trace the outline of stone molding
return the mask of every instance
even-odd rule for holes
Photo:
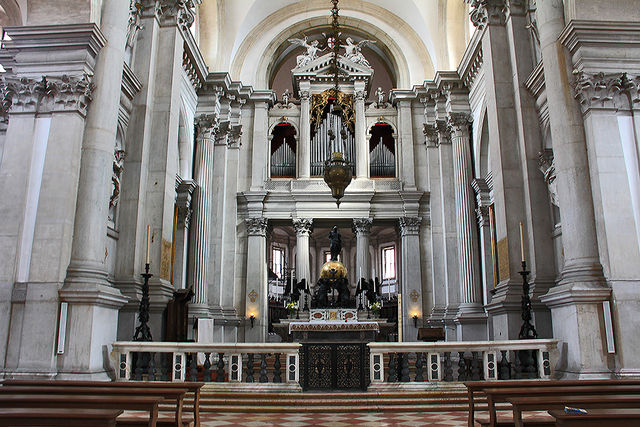
[[[0,83],[1,114],[16,113],[73,112],[77,112],[85,117],[92,98],[92,92],[95,87],[87,73],[80,76],[71,76],[67,75],[57,76],[44,76],[39,80],[24,77],[8,76],[4,77]]]
[[[573,87],[575,97],[580,103],[583,114],[592,109],[635,109],[640,103],[640,75],[631,75],[627,73],[606,73],[602,72],[594,73],[588,73],[581,71],[574,71],[575,79]]]
[[[353,224],[352,229],[355,235],[369,235],[370,233],[373,220],[372,218],[353,218]]]
[[[406,216],[408,217],[403,217],[399,218],[399,227],[400,225],[401,236],[409,236],[413,235],[417,236],[420,230],[420,226],[422,222],[422,217],[410,217]]]
[[[293,220],[293,225],[297,236],[310,235],[313,229],[313,218],[298,218]]]
[[[245,219],[245,224],[247,228],[247,232],[249,236],[253,236],[266,237],[268,225],[268,221],[267,218],[259,217],[249,218]]]

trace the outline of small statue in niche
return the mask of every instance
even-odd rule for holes
[[[282,95],[282,104],[285,108],[288,107],[290,99],[290,93],[288,89],[285,89],[285,90]]]
[[[337,226],[334,226],[329,234],[331,261],[338,261],[338,255],[340,254],[342,247],[341,236]]]
[[[298,55],[296,58],[296,69],[304,66],[318,57],[318,53],[322,52],[325,49],[320,49],[318,40],[312,40],[309,44],[308,37],[304,35],[304,39],[293,38],[288,40],[295,45],[304,47],[306,49],[306,53],[302,55]]]
[[[346,41],[346,45],[339,46],[345,49],[345,57],[350,60],[354,62],[365,66],[371,68],[369,63],[364,56],[361,51],[363,47],[369,44],[374,44],[376,41],[368,40],[362,40],[356,44],[353,41],[352,37],[347,37]]]
[[[385,93],[382,89],[381,87],[378,87],[375,93],[377,101],[377,108],[383,108],[385,104]]]

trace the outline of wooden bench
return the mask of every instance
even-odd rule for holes
[[[146,388],[150,389],[160,388],[167,388],[184,389],[194,394],[193,399],[193,412],[195,427],[200,427],[200,403],[201,389],[204,384],[203,382],[183,382],[151,381],[147,382],[139,381],[117,382],[65,380],[5,380],[4,385],[21,386],[41,386],[52,385],[82,387],[96,387],[137,388]],[[151,389],[149,393],[152,393]]]
[[[88,426],[107,427],[115,427],[117,418],[124,410],[90,409],[78,409],[71,411],[66,408],[55,408],[51,409],[39,408],[4,408],[0,413],[0,426],[36,426],[84,427]]]
[[[149,388],[149,389],[137,387],[87,387],[65,386],[50,385],[42,386],[17,386],[4,384],[6,385],[0,386],[0,395],[13,394],[56,394],[79,395],[96,395],[101,396],[116,395],[132,397],[149,395],[161,397],[176,404],[175,419],[176,426],[182,426],[184,421],[182,414],[183,403],[186,390],[179,388]]]
[[[598,385],[602,386],[615,385],[640,385],[640,380],[622,380],[605,379],[601,380],[514,380],[492,381],[478,381],[464,382],[468,392],[469,409],[468,426],[473,427],[475,418],[475,406],[474,397],[475,393],[483,392],[485,388],[501,388],[506,390],[523,387],[542,387],[549,388],[573,386],[578,387]]]
[[[589,385],[541,387],[499,388],[487,388],[483,389],[487,397],[490,425],[495,425],[497,421],[496,412],[496,403],[501,402],[508,402],[510,398],[517,397],[531,397],[538,396],[542,397],[562,395],[574,395],[578,396],[583,395],[596,396],[609,393],[620,394],[640,394],[640,386],[632,385],[609,385],[605,386],[597,385]],[[543,411],[548,408],[542,408]]]
[[[67,408],[71,410],[82,409],[111,409],[134,410],[141,410],[149,412],[149,420],[148,425],[151,427],[156,427],[158,416],[158,404],[165,399],[159,396],[117,396],[95,395],[83,395],[57,394],[0,394],[0,408]]]
[[[549,410],[563,410],[565,406],[576,406],[587,409],[594,408],[616,409],[631,408],[631,409],[640,407],[640,395],[622,394],[602,394],[598,395],[562,395],[540,396],[522,396],[509,398],[508,401],[513,406],[513,420],[516,427],[522,427],[522,411]]]
[[[637,427],[640,423],[640,409],[623,408],[625,409],[588,409],[588,414],[567,413],[562,410],[552,410],[548,413],[555,418],[557,426],[568,427],[601,427],[609,424],[613,424],[617,427]]]

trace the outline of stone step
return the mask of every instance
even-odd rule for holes
[[[443,404],[468,404],[467,399],[459,398],[440,398],[418,399],[350,399],[346,400],[342,399],[312,399],[296,400],[274,399],[257,399],[253,401],[228,398],[221,398],[217,399],[201,399],[201,406],[220,405],[239,405],[264,406],[341,406],[345,405],[366,406],[372,406],[395,405],[393,406],[408,405]]]
[[[464,404],[441,404],[435,405],[425,405],[413,406],[409,408],[405,405],[342,405],[338,406],[334,405],[312,406],[273,406],[231,405],[211,405],[201,406],[201,412],[224,412],[247,413],[255,413],[259,412],[268,413],[336,413],[359,412],[406,412],[410,410],[412,412],[464,412],[468,411],[468,405]]]

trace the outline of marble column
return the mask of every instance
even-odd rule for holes
[[[538,29],[540,36],[554,157],[559,204],[562,221],[562,236],[564,256],[564,267],[561,273],[561,282],[540,299],[552,310],[553,337],[563,342],[561,350],[567,357],[565,366],[559,372],[567,377],[607,377],[611,375],[608,367],[603,324],[601,320],[602,301],[608,300],[611,292],[605,284],[598,250],[593,202],[583,119],[579,104],[573,97],[568,84],[572,73],[570,58],[558,39],[565,26],[562,0],[547,0],[537,4]]]
[[[70,303],[67,350],[60,363],[60,376],[79,376],[78,372],[83,372],[83,376],[90,377],[106,376],[103,360],[103,346],[114,340],[116,336],[118,310],[126,301],[119,291],[110,285],[105,262],[106,233],[114,151],[119,110],[125,45],[129,10],[129,0],[113,0],[102,5],[101,28],[108,43],[101,51],[98,57],[94,78],[97,85],[93,95],[93,107],[88,110],[83,141],[71,256],[65,284],[59,293],[61,301]]]
[[[209,239],[212,214],[212,206],[214,194],[213,188],[214,154],[215,133],[217,132],[218,122],[216,115],[201,115],[196,118],[197,135],[196,140],[196,150],[194,162],[194,180],[198,187],[194,190],[193,208],[190,244],[190,281],[194,291],[194,296],[190,304],[189,313],[190,317],[209,317],[207,287],[209,271],[210,244]]]
[[[368,280],[372,278],[369,248],[369,241],[371,226],[373,221],[372,218],[353,218],[353,230],[356,236],[356,247],[355,284],[357,285],[361,278]],[[363,301],[364,304],[367,301]]]
[[[247,260],[245,306],[245,342],[267,342],[269,316],[268,303],[267,258],[267,218],[247,218],[245,222],[248,236],[247,249]],[[254,323],[252,327],[250,320],[252,314],[254,318]]]
[[[460,307],[455,322],[459,324],[458,333],[458,340],[482,340],[487,338],[486,316],[482,304],[482,292],[479,273],[479,261],[476,222],[474,216],[475,207],[473,191],[471,186],[472,174],[469,136],[470,116],[466,113],[450,113],[448,117],[448,124],[450,128],[453,151],[454,169],[454,179],[456,210],[456,225],[458,244],[459,274],[460,288]]]
[[[364,89],[364,82],[356,81],[355,84],[355,122],[356,166],[356,179],[364,179],[368,178],[369,172],[369,156],[368,143],[366,137],[365,101],[366,93]]]
[[[423,305],[422,300],[422,280],[420,243],[419,239],[420,227],[422,221],[422,217],[400,217],[399,222],[401,235],[400,262],[401,275],[400,276],[400,292],[402,295],[402,342],[408,342],[417,341],[417,336],[418,328],[422,326],[422,321],[424,314],[422,310]],[[413,320],[414,315],[418,316],[419,320],[416,327]]]
[[[309,243],[310,237],[313,227],[313,219],[309,218],[299,218],[293,220],[293,225],[297,236],[296,245],[296,281],[300,282],[303,278],[306,279],[307,283],[310,283],[310,262]]]
[[[298,149],[298,177],[302,179],[308,179],[310,176],[310,123],[310,99],[311,97],[308,82],[304,91],[301,87],[300,94],[300,137]],[[301,82],[301,86],[306,83],[306,82]]]

